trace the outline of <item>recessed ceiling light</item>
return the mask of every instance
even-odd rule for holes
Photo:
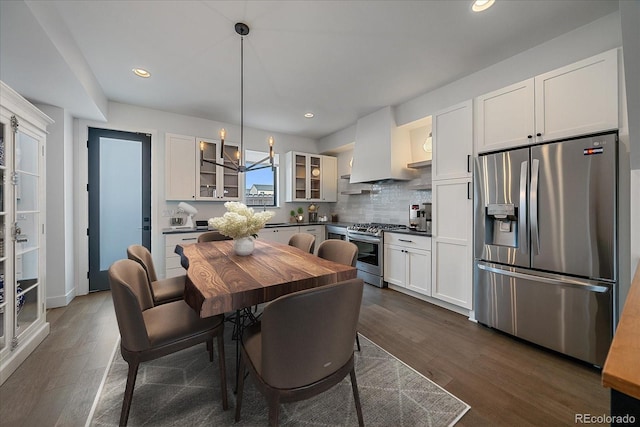
[[[140,68],[133,68],[132,70],[134,74],[140,77],[145,78],[149,78],[151,75],[147,70]]]
[[[312,118],[314,117],[314,113],[310,112],[308,112],[304,114],[304,117],[307,118]]]
[[[494,4],[495,0],[475,0],[472,5],[472,10],[475,12],[480,12],[485,10],[489,8]]]

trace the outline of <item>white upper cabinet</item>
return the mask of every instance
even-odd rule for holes
[[[322,156],[321,160],[322,166],[321,195],[321,202],[337,202],[338,188],[337,163],[337,158],[330,156]]]
[[[436,180],[471,177],[471,157],[473,153],[473,124],[472,101],[469,100],[434,114],[432,118],[433,157],[432,164],[432,180]]]
[[[286,152],[285,157],[286,167],[285,165],[286,186],[285,190],[287,202],[302,201],[331,202],[337,201],[337,159],[333,157],[299,152]]]
[[[475,102],[477,112],[475,125],[476,135],[476,147],[478,153],[492,151],[618,128],[618,50],[614,49],[595,56],[478,97]]]
[[[535,77],[536,123],[536,135],[539,142],[618,128],[618,50],[614,49],[604,53],[539,76]]]
[[[196,169],[195,156],[196,147],[194,136],[187,136],[171,134],[166,134],[165,156],[166,160],[166,168],[165,175],[166,179],[165,188],[165,200],[188,200],[195,199],[195,176],[192,172]]]
[[[535,136],[534,105],[534,78],[503,88],[476,98],[475,103],[477,113],[476,122],[477,152],[483,152],[530,144]]]

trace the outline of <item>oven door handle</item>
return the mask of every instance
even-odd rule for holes
[[[381,243],[381,239],[379,237],[375,237],[365,236],[366,235],[351,233],[353,234],[348,234],[348,240],[351,241],[359,241],[369,243]]]

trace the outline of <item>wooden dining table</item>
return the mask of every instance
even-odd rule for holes
[[[202,318],[240,310],[273,300],[286,294],[355,278],[357,274],[356,268],[320,258],[292,246],[264,240],[256,240],[254,252],[248,256],[239,256],[234,253],[232,240],[219,241],[177,245],[175,251],[180,255],[182,266],[188,270],[185,285],[184,299]]]

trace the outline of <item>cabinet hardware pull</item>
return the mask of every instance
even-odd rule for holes
[[[467,155],[467,172],[471,172],[471,155]]]
[[[528,139],[532,139],[534,137],[532,135],[528,135],[527,137]]]
[[[536,136],[538,137],[542,136],[542,133],[537,133]]]
[[[467,185],[467,199],[470,200],[472,199],[472,195],[471,182],[468,182]]]
[[[409,240],[401,239],[397,239],[402,242],[413,243],[413,241]]]
[[[193,237],[195,238],[184,238],[180,239],[183,241],[196,240],[197,240],[197,238]]]

